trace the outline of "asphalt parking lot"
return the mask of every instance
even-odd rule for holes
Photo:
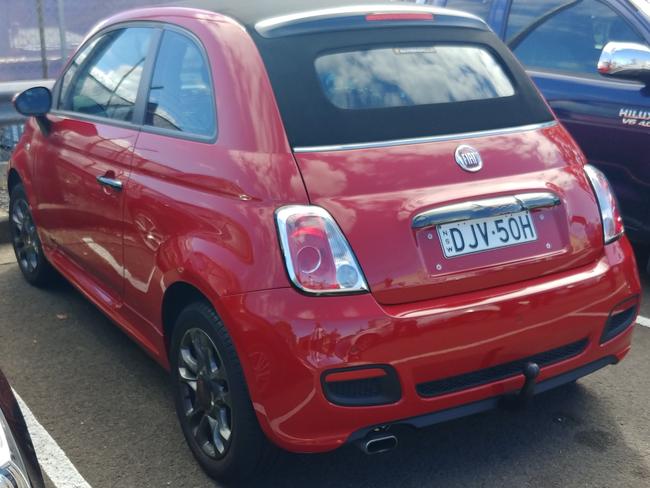
[[[0,366],[50,439],[39,453],[50,475],[57,480],[56,487],[208,487],[215,486],[199,469],[189,452],[176,421],[165,372],[79,294],[64,282],[49,290],[33,289],[23,281],[9,246],[0,244]],[[351,446],[326,455],[283,455],[271,473],[246,485],[265,487],[421,487],[425,486],[466,487],[647,487],[650,481],[650,327],[636,326],[633,351],[622,364],[602,370],[574,385],[539,396],[527,410],[518,412],[495,411],[401,436],[398,448],[390,453],[369,457]],[[650,279],[644,277],[645,299],[641,315],[650,318]],[[62,453],[70,466],[56,465]],[[59,457],[51,452],[52,444],[60,448]]]

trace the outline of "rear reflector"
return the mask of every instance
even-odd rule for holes
[[[322,376],[322,385],[324,393],[327,399],[334,404],[342,406],[362,406],[383,405],[397,402],[401,397],[401,386],[395,370],[391,367],[386,365],[379,365],[375,366],[367,366],[344,368],[326,371]]]
[[[428,20],[433,21],[434,17],[432,13],[373,13],[366,16],[366,21],[415,21]]]
[[[602,334],[600,342],[601,344],[610,340],[622,333],[634,324],[638,312],[639,302],[639,298],[636,296],[617,304],[611,311]]]
[[[330,373],[326,374],[325,379],[326,382],[352,381],[352,380],[367,379],[382,377],[387,375],[385,370],[378,368],[364,368],[362,369],[355,369]]]

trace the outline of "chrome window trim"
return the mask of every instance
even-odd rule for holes
[[[445,224],[480,218],[488,218],[518,212],[558,206],[561,202],[559,196],[552,192],[533,192],[458,203],[433,209],[417,214],[412,221],[412,229],[420,229]]]
[[[444,135],[422,137],[390,140],[364,143],[358,143],[335,145],[313,146],[299,146],[293,148],[294,153],[326,152],[390,147],[404,145],[418,144],[466,139],[481,137],[495,136],[537,130],[552,127],[559,123],[555,120],[552,121],[521,126],[497,129]]]

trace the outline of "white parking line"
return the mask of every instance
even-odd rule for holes
[[[31,436],[33,443],[41,468],[53,483],[56,488],[92,488],[80,474],[63,451],[40,423],[36,419],[29,408],[16,392],[14,391],[17,400],[21,409]]]
[[[637,319],[637,323],[642,326],[649,327],[650,329],[650,319],[639,315]]]

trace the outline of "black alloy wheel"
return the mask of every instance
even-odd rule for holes
[[[20,270],[27,281],[31,284],[37,286],[42,286],[48,283],[54,275],[54,271],[45,256],[32,215],[30,207],[23,185],[19,183],[12,188],[10,196],[10,228],[13,247]]]
[[[198,327],[186,331],[181,340],[178,361],[178,376],[182,384],[182,402],[186,418],[195,441],[207,457],[215,459],[223,458],[229,448],[232,434],[232,406],[227,372],[217,349],[209,336]]]
[[[278,451],[266,438],[261,429],[251,401],[246,381],[238,355],[228,331],[210,303],[202,300],[186,305],[175,321],[169,352],[172,384],[177,415],[187,443],[195,457],[207,474],[220,481],[237,481],[261,474],[270,466]]]

